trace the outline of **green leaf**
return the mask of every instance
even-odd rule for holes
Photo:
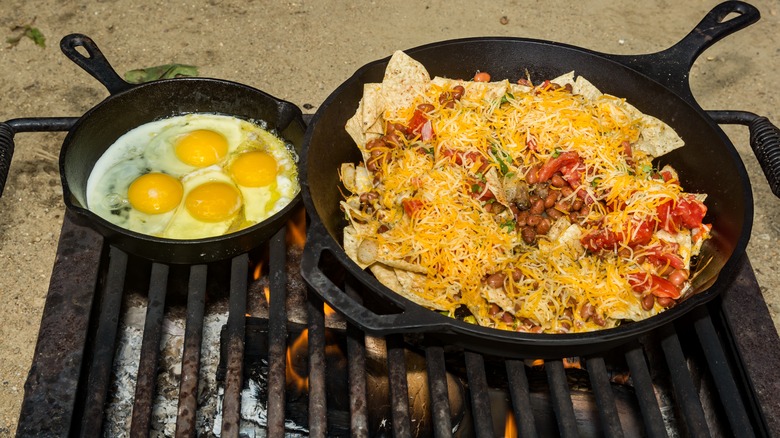
[[[26,37],[32,40],[37,45],[42,48],[45,48],[45,44],[46,38],[38,28],[31,26],[35,19],[29,24],[19,26],[15,26],[10,30],[16,34],[6,38],[6,42],[12,47],[18,45],[22,38]]]
[[[24,35],[29,38],[37,45],[42,48],[45,48],[45,44],[46,38],[38,28],[32,27],[28,27],[26,30]]]
[[[124,76],[126,81],[130,83],[137,84],[154,81],[154,80],[175,78],[180,77],[190,77],[198,75],[198,67],[190,65],[180,64],[164,64],[166,65],[155,66],[127,71]]]

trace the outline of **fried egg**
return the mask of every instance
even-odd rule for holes
[[[87,182],[87,209],[121,227],[145,234],[176,239],[194,239],[221,235],[254,225],[270,217],[292,201],[300,190],[294,149],[281,139],[257,124],[230,116],[196,113],[164,119],[148,123],[129,131],[108,148],[95,165]]]

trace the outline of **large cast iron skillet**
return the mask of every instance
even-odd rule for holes
[[[312,118],[304,139],[302,179],[304,202],[310,215],[311,222],[301,268],[303,276],[324,300],[358,326],[373,334],[427,332],[451,342],[484,352],[505,355],[551,357],[588,353],[620,344],[667,323],[715,297],[730,279],[750,237],[753,209],[751,187],[744,166],[732,144],[715,122],[750,124],[753,146],[776,194],[780,193],[780,140],[777,129],[764,118],[742,112],[704,112],[692,97],[688,82],[689,71],[697,56],[713,43],[759,19],[759,12],[752,6],[738,2],[727,2],[716,7],[679,43],[660,53],[637,56],[615,56],[553,42],[514,38],[473,38],[439,42],[411,49],[406,52],[424,65],[432,75],[469,79],[479,70],[489,72],[494,80],[507,79],[514,82],[528,71],[535,83],[573,70],[591,81],[603,92],[624,97],[642,111],[660,118],[672,126],[686,142],[686,147],[660,158],[660,164],[671,163],[680,173],[683,185],[688,191],[706,193],[709,211],[705,221],[713,224],[712,239],[703,247],[701,260],[711,260],[702,270],[694,285],[696,294],[669,310],[643,321],[591,333],[557,335],[517,333],[480,327],[446,317],[417,305],[390,290],[348,258],[341,245],[344,220],[338,204],[342,198],[337,171],[342,162],[359,162],[361,158],[357,148],[344,130],[345,123],[355,112],[365,83],[381,82],[389,57],[364,66],[332,93]],[[334,260],[340,265],[356,287],[339,286],[330,268]]]
[[[60,172],[66,206],[77,213],[78,217],[106,237],[110,243],[130,253],[158,262],[194,264],[226,259],[253,249],[272,236],[286,221],[288,216],[300,200],[300,195],[289,205],[265,221],[243,230],[228,235],[203,239],[181,240],[158,238],[126,230],[103,219],[86,209],[86,182],[95,162],[116,139],[131,129],[145,123],[170,116],[196,112],[219,113],[249,120],[263,120],[300,152],[305,129],[300,109],[292,103],[280,100],[261,91],[241,84],[223,80],[204,78],[182,78],[162,80],[139,85],[129,84],[120,78],[91,39],[85,36],[75,34],[64,37],[61,42],[61,49],[69,58],[97,79],[107,88],[111,95],[79,118],[40,118],[16,119],[0,124],[0,196],[7,177],[14,146],[13,135],[17,132],[42,131],[68,131],[60,155]]]

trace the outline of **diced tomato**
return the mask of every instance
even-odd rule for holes
[[[427,141],[432,139],[435,137],[431,121],[427,120],[423,125],[420,131],[421,138],[423,141]]]
[[[558,157],[549,160],[539,169],[538,176],[538,182],[544,182],[551,178],[555,173],[565,167],[567,167],[570,172],[574,170],[576,166],[580,163],[580,158],[577,152],[573,151],[562,152]]]
[[[603,250],[607,250],[611,251],[615,249],[620,241],[623,239],[616,233],[606,229],[597,229],[583,236],[580,240],[581,244],[587,249],[592,252],[599,252]]]
[[[676,254],[669,252],[663,252],[663,250],[659,248],[653,248],[645,255],[650,262],[659,267],[668,265],[676,269],[684,269],[685,265],[684,260]]]
[[[419,210],[424,206],[424,202],[422,200],[414,198],[409,198],[402,200],[402,204],[404,211],[409,217],[413,217],[415,213]]]
[[[702,226],[702,221],[707,211],[707,207],[693,195],[688,195],[677,202],[669,201],[657,207],[657,212],[661,228],[669,232],[676,233],[681,228],[695,229]]]
[[[653,227],[649,221],[641,221],[639,222],[633,222],[622,232],[616,232],[605,229],[599,229],[591,232],[582,237],[580,241],[584,247],[592,252],[598,252],[603,250],[614,251],[620,243],[626,241],[625,235],[628,235],[627,244],[632,248],[649,243],[653,234]]]
[[[423,126],[428,120],[428,119],[425,113],[419,109],[415,109],[412,117],[409,121],[408,126],[409,127],[408,131],[416,135],[419,135],[421,131]]]
[[[641,272],[628,275],[628,281],[634,291],[642,293],[650,291],[655,296],[676,299],[680,297],[680,289],[671,282],[656,275]]]

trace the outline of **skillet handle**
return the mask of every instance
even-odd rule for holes
[[[750,134],[750,144],[774,195],[780,198],[780,130],[768,118],[744,111],[707,111],[708,115],[718,124],[740,124],[748,126]]]
[[[669,88],[692,103],[696,103],[691,91],[689,82],[690,70],[698,56],[708,48],[725,37],[754,23],[760,19],[760,11],[752,5],[738,1],[727,1],[716,6],[681,40],[668,49],[655,53],[643,55],[607,55],[607,56],[640,72]],[[729,17],[732,13],[737,15]]]
[[[435,313],[409,302],[408,307],[397,301],[397,305],[405,307],[399,313],[378,315],[364,306],[331,281],[319,268],[323,253],[327,251],[332,251],[326,239],[327,232],[322,224],[314,221],[309,227],[306,244],[303,251],[300,268],[302,276],[318,295],[353,324],[374,335],[383,335],[408,332],[442,331],[448,325],[444,323],[437,323]]]
[[[115,94],[130,89],[134,85],[125,81],[118,75],[92,39],[82,34],[71,34],[62,38],[60,45],[62,52],[72,61],[104,85],[111,94]],[[81,53],[77,48],[82,48],[87,52],[88,56]]]
[[[29,132],[38,131],[42,132],[63,131],[68,131],[74,125],[78,118],[25,118],[23,119],[15,119],[4,122],[0,122],[0,198],[2,196],[9,172],[12,159],[15,147],[14,142],[14,135],[18,132]]]

